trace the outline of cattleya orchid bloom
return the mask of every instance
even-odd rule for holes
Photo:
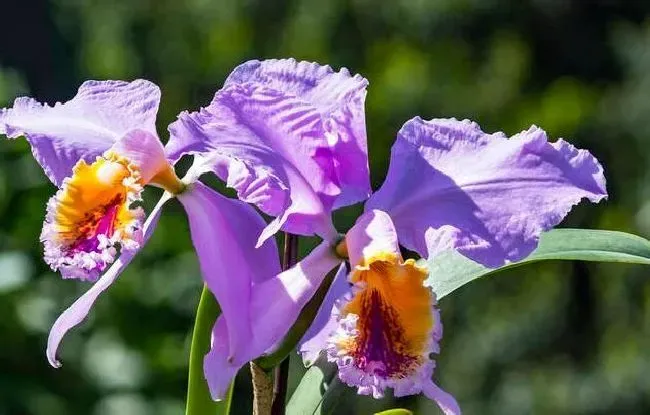
[[[392,149],[389,170],[384,185],[366,201],[366,210],[336,249],[339,254],[348,257],[353,268],[349,281],[355,285],[348,293],[340,283],[334,287],[332,296],[323,303],[320,312],[329,317],[311,328],[303,339],[301,351],[306,359],[314,359],[321,350],[327,350],[327,359],[338,364],[340,378],[349,385],[358,387],[359,393],[382,397],[385,387],[392,387],[396,396],[423,393],[436,402],[445,414],[457,414],[461,411],[454,398],[435,385],[431,380],[434,364],[429,355],[439,352],[442,329],[435,296],[424,284],[428,271],[401,257],[399,244],[425,257],[434,257],[445,250],[454,249],[484,266],[495,267],[524,258],[536,248],[540,233],[558,224],[575,204],[584,198],[596,203],[607,196],[602,166],[588,151],[576,149],[562,139],[550,144],[544,131],[535,126],[508,139],[503,133],[485,134],[474,122],[451,119],[435,119],[430,121],[414,118],[403,126]]]
[[[252,288],[249,310],[254,337],[246,349],[234,350],[228,345],[225,319],[219,318],[213,330],[212,348],[206,357],[205,373],[214,398],[222,398],[234,374],[244,363],[271,349],[282,339],[330,270],[339,267],[339,271],[312,327],[303,338],[301,352],[310,361],[323,351],[338,365],[340,378],[363,394],[381,397],[388,386],[399,396],[421,393],[436,401],[445,414],[461,413],[456,400],[431,381],[434,365],[429,354],[438,352],[443,331],[434,294],[425,285],[426,270],[401,257],[399,245],[428,258],[451,248],[484,265],[494,267],[524,258],[536,248],[540,234],[558,224],[582,197],[597,202],[606,196],[603,168],[586,150],[579,150],[562,140],[550,144],[544,131],[535,126],[508,139],[503,133],[486,134],[473,122],[453,119],[409,120],[402,128],[393,147],[389,171],[383,186],[366,201],[366,211],[342,240],[331,228],[331,210],[364,199],[369,187],[363,106],[366,81],[343,70],[335,74],[329,67],[291,60],[248,62],[236,69],[208,107],[194,113],[183,113],[171,127],[170,154],[202,153],[203,163],[238,190],[239,199],[257,204],[264,212],[277,217],[261,235],[261,241],[279,229],[305,235],[316,233],[325,241],[294,267]],[[348,260],[353,270],[348,276],[343,261]]]
[[[30,98],[18,98],[11,109],[2,109],[0,113],[0,133],[12,138],[24,135],[30,144],[35,157],[51,180],[59,189],[49,202],[41,239],[44,244],[46,262],[65,277],[93,281],[94,285],[65,311],[55,322],[48,339],[47,358],[53,366],[58,367],[57,349],[65,333],[84,319],[99,295],[111,285],[152,235],[164,204],[172,197],[177,197],[187,212],[192,238],[200,263],[205,283],[218,300],[228,324],[239,329],[228,336],[231,348],[236,349],[248,342],[251,317],[237,306],[240,299],[249,297],[252,284],[265,276],[273,276],[281,271],[274,239],[255,250],[257,237],[267,225],[252,207],[243,202],[226,198],[199,182],[195,167],[183,181],[179,180],[157,136],[155,122],[160,96],[159,88],[151,82],[139,80],[130,83],[119,81],[88,81],[81,86],[76,96],[68,102],[51,106],[41,104]],[[145,222],[143,209],[138,206],[144,185],[154,185],[166,190]]]

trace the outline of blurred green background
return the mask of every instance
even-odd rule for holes
[[[488,131],[502,130],[511,135],[534,123],[593,152],[605,164],[610,200],[597,206],[579,206],[563,225],[622,230],[650,237],[650,1],[514,0],[271,1],[267,0],[1,0],[2,34],[0,38],[0,106],[8,106],[18,94],[49,102],[69,100],[84,79],[148,79],[160,85],[163,95],[158,121],[161,138],[167,140],[166,127],[181,110],[205,105],[233,67],[250,58],[292,57],[347,67],[371,80],[366,104],[373,187],[378,187],[385,175],[390,146],[400,125],[412,116],[472,118]],[[38,238],[47,200],[55,191],[31,156],[24,140],[1,142],[0,153],[0,415],[63,414],[121,415],[182,414],[190,333],[201,282],[183,211],[175,202],[169,205],[151,242],[112,289],[99,300],[88,321],[65,338],[61,352],[64,368],[54,371],[43,356],[48,330],[57,315],[89,286],[75,281],[63,281],[43,264]],[[573,263],[551,263],[521,268],[465,287],[441,302],[445,334],[436,377],[440,384],[457,397],[466,414],[650,414],[650,269],[638,266]],[[346,393],[336,413],[365,414],[397,405],[422,413],[437,413],[436,407],[422,398],[375,401]],[[347,229],[359,207],[338,213],[339,230]],[[300,365],[293,361],[292,386],[299,375]],[[245,403],[237,407],[243,415],[251,411]],[[247,395],[243,377],[237,393]],[[147,194],[150,207],[156,193]]]

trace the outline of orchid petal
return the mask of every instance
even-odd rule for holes
[[[316,316],[308,329],[303,336],[299,343],[299,349],[306,366],[311,365],[319,356],[321,352],[326,349],[328,339],[338,326],[338,316],[337,303],[342,297],[351,292],[351,287],[347,278],[347,268],[345,264],[341,264],[321,305]]]
[[[46,355],[50,364],[54,367],[60,367],[61,363],[57,360],[56,356],[59,345],[62,339],[67,332],[85,319],[98,297],[113,284],[122,272],[136,255],[140,251],[138,250],[124,250],[121,255],[95,284],[58,317],[50,331],[48,339]],[[145,223],[143,230],[144,233],[143,242],[140,246],[140,250],[151,237],[157,225],[163,206],[171,197],[170,193],[165,193],[154,208]]]
[[[163,146],[159,139],[156,135],[144,130],[137,129],[129,132],[119,140],[108,150],[124,158],[134,165],[138,169],[143,183],[149,183],[152,178],[157,174],[168,167],[168,163],[165,157]]]
[[[338,265],[341,261],[334,253],[332,246],[323,242],[295,266],[262,283],[253,285],[248,312],[252,334],[246,344],[242,344],[239,348],[232,348],[233,341],[224,337],[232,335],[231,320],[224,315],[219,317],[213,329],[212,348],[204,360],[204,370],[213,398],[220,399],[224,395],[228,385],[237,370],[247,362],[268,351],[284,337],[298,317],[302,309],[314,294],[329,271]]]
[[[209,289],[215,296],[221,308],[223,317],[227,320],[229,328],[229,350],[236,351],[246,347],[252,336],[250,319],[251,283],[260,282],[266,277],[278,274],[280,269],[277,247],[273,238],[258,249],[255,248],[255,242],[265,223],[253,207],[243,202],[227,198],[197,181],[185,192],[178,195],[179,201],[183,204],[188,216],[192,239],[200,264],[203,277]]]
[[[430,256],[447,249],[456,249],[465,256],[486,266],[493,267],[524,258],[536,248],[540,233],[556,226],[583,197],[595,203],[607,196],[602,166],[588,151],[577,149],[561,139],[553,143],[549,143],[545,132],[535,126],[509,139],[502,133],[486,134],[474,122],[451,119],[435,119],[430,121],[414,118],[403,126],[393,147],[388,175],[383,185],[371,198],[366,205],[368,209],[381,209],[389,213],[395,223],[402,245],[424,256]]]
[[[435,401],[443,413],[445,415],[461,415],[460,407],[455,399],[452,395],[441,389],[441,388],[431,381],[425,384],[422,391],[428,398]]]
[[[204,358],[204,375],[208,385],[212,399],[216,401],[222,400],[225,396],[232,380],[244,363],[235,364],[229,358],[230,354],[229,339],[229,331],[226,319],[222,316],[219,316],[213,328],[211,338],[211,348]]]
[[[250,62],[236,69],[209,106],[193,113],[181,113],[178,120],[170,126],[171,139],[166,148],[168,158],[176,160],[185,154],[201,154],[201,164],[214,172],[236,190],[240,199],[255,204],[266,213],[283,219],[271,225],[273,229],[265,232],[265,238],[280,227],[288,232],[306,235],[317,234],[328,240],[336,236],[329,215],[333,208],[361,200],[369,194],[368,168],[363,109],[366,81],[360,77],[351,77],[346,69],[336,74],[328,67],[292,61],[257,62]]]
[[[393,254],[399,258],[401,258],[397,232],[390,216],[386,213],[380,210],[375,209],[366,212],[358,218],[355,224],[347,233],[345,239],[351,266],[364,265],[366,260],[384,254]]]
[[[52,106],[42,104],[31,98],[22,97],[15,100],[13,108],[0,109],[0,133],[12,138],[24,135],[32,147],[32,152],[50,180],[59,187],[64,178],[70,175],[73,167],[80,159],[91,162],[109,148],[118,139],[133,129],[142,129],[156,136],[155,122],[160,96],[160,89],[154,84],[144,80],[137,80],[129,83],[121,81],[88,81],[81,85],[76,96],[66,103]]]
[[[364,104],[368,81],[359,75],[352,76],[345,67],[335,73],[331,67],[304,61],[298,62],[293,59],[278,60],[272,59],[263,61],[251,60],[237,67],[226,80],[225,87],[233,85],[250,83],[261,85],[299,97],[312,104],[330,123],[326,126],[329,131],[328,138],[332,140],[331,147],[337,162],[335,167],[341,191],[334,205],[335,208],[345,206],[365,200],[370,195],[370,188],[366,136]]]

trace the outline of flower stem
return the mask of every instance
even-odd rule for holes
[[[272,415],[284,415],[285,411],[286,401],[287,386],[289,371],[289,359],[287,356],[274,370],[273,401],[271,412]],[[298,236],[289,233],[285,233],[285,237],[283,251],[282,266],[283,270],[287,270],[297,263],[298,249]]]
[[[253,415],[269,415],[272,413],[273,385],[268,373],[267,373],[254,362],[250,361],[250,367],[254,394],[253,399]]]
[[[232,384],[230,387],[225,399],[219,402],[214,402],[210,395],[203,371],[203,358],[210,348],[210,338],[213,325],[220,312],[219,306],[209,290],[204,286],[197,309],[196,320],[193,333],[190,353],[186,415],[216,414],[229,414],[232,395]]]

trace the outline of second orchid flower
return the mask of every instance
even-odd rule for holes
[[[509,138],[502,133],[486,134],[474,122],[451,119],[411,119],[402,128],[393,147],[388,175],[381,189],[366,201],[366,212],[341,242],[331,223],[332,209],[365,199],[369,192],[368,167],[363,110],[366,80],[345,70],[335,72],[327,66],[291,60],[250,61],[237,68],[209,106],[194,113],[185,113],[170,127],[172,155],[202,152],[206,164],[238,190],[239,198],[253,203],[276,218],[259,237],[262,241],[279,229],[304,235],[319,234],[325,241],[295,267],[263,283],[254,285],[248,307],[254,334],[247,348],[234,350],[228,346],[225,319],[219,319],[214,329],[212,349],[206,358],[206,376],[215,399],[221,397],[239,367],[279,343],[328,272],[347,259],[353,269],[348,277],[342,266],[318,318],[303,340],[301,350],[310,361],[322,351],[339,366],[339,376],[345,383],[358,388],[359,393],[381,397],[388,386],[399,396],[422,393],[435,400],[446,415],[461,413],[455,399],[431,382],[434,365],[429,353],[437,353],[443,332],[434,294],[423,284],[428,271],[401,257],[399,245],[433,259],[441,251],[452,249],[491,268],[524,258],[536,248],[540,234],[558,224],[582,197],[597,202],[606,196],[603,169],[593,156],[561,140],[550,144],[544,131],[535,127]]]

